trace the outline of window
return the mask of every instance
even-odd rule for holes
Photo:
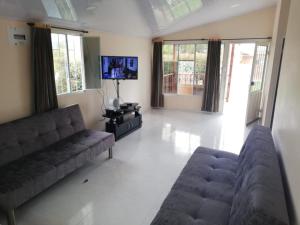
[[[149,2],[152,8],[155,19],[159,27],[164,27],[172,23],[181,18],[183,18],[188,15],[202,8],[203,4],[201,0],[149,0]]]
[[[190,43],[188,44],[164,44],[163,49],[164,83],[163,90],[165,94],[193,95],[198,95],[202,93],[204,86],[204,82],[206,70],[207,53],[208,49],[208,43]]]
[[[71,93],[78,91],[83,90],[83,72],[84,70],[82,45],[82,41],[80,36],[71,35],[55,33],[52,33],[52,43],[54,63],[55,77],[56,86],[57,94]]]
[[[177,78],[178,58],[178,45],[164,45],[163,48],[163,60],[164,82],[163,89],[164,93],[177,93]]]

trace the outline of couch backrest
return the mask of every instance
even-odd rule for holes
[[[239,157],[239,162],[235,187],[235,194],[231,211],[229,225],[264,225],[268,224],[277,225],[288,225],[289,223],[284,191],[282,182],[282,178],[277,155],[270,130],[267,128],[258,126],[252,130],[245,143]]]
[[[30,117],[18,120],[8,123],[0,125],[0,166],[18,159],[24,156],[43,149],[59,141],[85,129],[84,123],[80,109],[78,105],[74,105],[69,107],[55,110]]]

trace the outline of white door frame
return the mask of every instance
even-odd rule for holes
[[[243,40],[226,40],[221,42],[224,44],[223,62],[221,74],[220,87],[220,101],[219,112],[223,113],[224,107],[224,100],[226,87],[226,83],[228,72],[229,54],[230,44],[241,44],[246,43],[258,45],[256,44],[261,43],[268,43],[268,52],[269,54],[270,43],[270,39],[258,39],[260,40],[254,39],[247,39]],[[251,87],[249,82],[249,93]],[[265,66],[267,69],[267,64],[266,62]],[[247,105],[247,109],[246,113],[248,110],[248,103]],[[262,85],[264,86],[264,80]],[[252,73],[251,75],[251,80],[252,78]],[[246,122],[246,118],[245,116],[245,120]],[[269,58],[265,59],[268,60],[268,59]],[[265,80],[265,75],[264,78]]]
[[[222,113],[223,113],[224,107],[225,94],[226,86],[227,73],[229,60],[229,50],[230,44],[228,43],[223,42],[224,46],[223,53],[222,70],[221,72],[220,87],[220,97],[219,112]]]
[[[247,121],[249,110],[249,103],[251,95],[251,89],[252,85],[251,84],[253,80],[254,72],[255,74],[255,69],[257,58],[257,50],[258,46],[266,46],[266,53],[264,61],[263,75],[262,78],[261,91],[260,89],[261,94],[259,103],[260,105],[260,110],[261,112],[262,99],[262,95],[264,88],[265,81],[265,77],[267,69],[269,55],[270,41],[266,41],[260,40],[262,41],[256,41],[255,46],[254,58],[253,60],[251,76],[249,86],[248,96],[246,113],[245,122],[246,125],[248,125],[259,119],[259,117],[255,119],[252,121]]]

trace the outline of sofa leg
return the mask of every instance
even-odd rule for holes
[[[112,159],[113,158],[113,154],[112,147],[110,147],[109,150],[109,159]]]
[[[10,209],[12,210],[7,211],[7,217],[8,225],[16,225],[16,223],[14,209]]]

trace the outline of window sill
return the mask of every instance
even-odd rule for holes
[[[201,95],[195,95],[181,94],[175,94],[169,93],[171,94],[166,93],[162,95],[165,96],[171,97],[175,96],[173,97],[177,96],[180,97],[178,96],[189,97],[201,97]]]
[[[60,93],[62,94],[57,94],[58,98],[60,96],[66,96],[74,94],[81,94],[85,93],[85,90],[81,90],[73,92]]]

